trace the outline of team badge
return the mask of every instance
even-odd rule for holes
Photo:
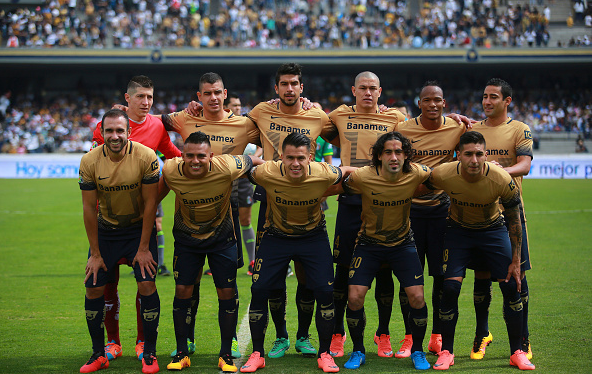
[[[242,160],[238,157],[237,156],[233,156],[234,159],[236,164],[237,169],[242,169],[243,167],[243,165]]]
[[[525,130],[524,133],[525,139],[531,140],[532,139],[532,135],[531,131]]]

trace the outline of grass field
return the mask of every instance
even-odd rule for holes
[[[75,373],[91,354],[91,347],[83,310],[84,290],[83,281],[88,245],[82,220],[81,197],[75,180],[0,180],[0,373]],[[592,329],[589,318],[592,313],[590,230],[592,222],[592,182],[587,180],[526,180],[524,184],[533,270],[528,273],[531,296],[530,331],[535,363],[539,372],[554,373],[591,373]],[[501,312],[501,295],[495,287],[490,317],[490,328],[494,338],[483,361],[476,362],[467,358],[473,341],[474,315],[472,308],[472,274],[468,274],[460,298],[460,314],[455,342],[456,364],[450,372],[510,373],[518,370],[508,365],[509,349]],[[210,277],[203,282],[196,334],[200,338],[188,373],[215,373],[219,340],[215,291]],[[113,362],[106,373],[140,373],[141,365],[134,356],[135,326],[135,281],[123,268],[120,284],[121,308],[120,325],[124,356]],[[374,298],[371,290],[366,303],[368,322],[366,334],[367,364],[360,369],[359,373],[415,372],[409,359],[377,358],[372,336],[377,324]],[[158,345],[160,371],[166,371],[170,353],[175,347],[172,318],[173,278],[167,277],[156,280],[162,304]],[[262,373],[320,373],[315,360],[298,356],[292,347],[283,359],[268,359]],[[170,268],[173,247],[172,222],[173,197],[169,195],[165,201],[166,258]],[[250,278],[243,267],[237,277],[241,299],[239,323],[243,322],[250,296]],[[288,330],[292,339],[296,332],[296,309],[293,301],[296,287],[295,276],[287,279],[289,293]],[[403,337],[400,312],[396,304],[391,321],[392,345]],[[329,232],[333,232],[336,209],[334,198],[330,198],[330,209],[327,213]],[[267,334],[266,349],[270,349],[276,333],[271,322]],[[318,343],[314,324],[311,329],[314,345]],[[431,286],[426,288],[426,301],[431,299]],[[242,353],[249,353],[251,348],[243,342]],[[335,359],[341,367],[348,357]],[[243,326],[243,341],[250,336]],[[345,352],[351,351],[351,343],[348,339]],[[428,361],[433,364],[437,357],[428,356]]]

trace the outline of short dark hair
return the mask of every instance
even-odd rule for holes
[[[224,101],[224,106],[228,106],[228,103],[229,105],[231,99],[239,99],[240,101],[240,97],[237,93],[233,92],[231,92],[227,94],[227,98]]]
[[[483,144],[485,150],[486,145],[486,142],[484,136],[480,133],[476,131],[469,131],[461,135],[459,142],[459,150],[466,144]]]
[[[148,77],[143,75],[138,75],[133,77],[132,77],[128,83],[127,90],[128,92],[133,91],[140,87],[147,88],[154,88],[154,84],[152,80]]]
[[[276,85],[278,85],[280,80],[281,75],[297,75],[298,77],[299,83],[302,84],[302,66],[296,63],[283,63],[285,64],[280,65],[276,73],[275,81]]]
[[[382,162],[378,159],[384,151],[385,143],[391,140],[397,140],[401,142],[403,151],[405,155],[405,158],[402,171],[403,173],[407,173],[411,171],[410,160],[412,153],[412,148],[411,143],[408,138],[404,136],[399,132],[394,131],[386,133],[379,137],[371,148],[372,160],[372,166],[377,167],[382,167]]]
[[[187,143],[196,144],[204,144],[204,143],[211,147],[211,142],[210,144],[209,136],[204,133],[200,131],[199,131],[191,133],[186,139],[185,138],[184,144],[189,144]]]
[[[126,122],[126,127],[129,131],[130,124],[129,123],[129,117],[125,111],[118,109],[111,109],[104,113],[102,117],[101,122],[101,131],[103,131],[104,127],[104,122],[106,118],[117,118],[121,117],[125,118]]]
[[[443,90],[438,81],[434,80],[429,80],[424,83],[420,90],[420,95],[423,90],[428,87],[437,87],[441,89],[443,92]]]
[[[501,89],[502,98],[505,99],[508,97],[511,97],[513,92],[511,87],[510,84],[503,80],[499,78],[492,78],[487,82],[486,86],[491,86],[500,87]]]
[[[218,74],[213,72],[209,72],[202,75],[199,81],[199,89],[201,92],[202,86],[206,83],[213,84],[219,81],[223,83],[221,84],[224,85],[223,82],[222,77]]]
[[[311,148],[311,142],[309,138],[302,134],[298,133],[290,133],[284,140],[282,144],[282,152],[285,150],[286,146],[291,145],[297,148],[301,146],[305,146],[306,147],[308,152],[310,152]]]

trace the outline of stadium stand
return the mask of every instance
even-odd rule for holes
[[[222,0],[213,2],[180,0],[136,1],[123,2],[99,0],[75,1],[61,1],[51,0],[32,8],[13,8],[0,11],[1,46],[18,48],[49,48],[56,47],[79,48],[172,48],[176,47],[213,48],[223,47],[276,49],[293,48],[441,48],[475,46],[482,47],[509,46],[513,47],[558,45],[563,46],[585,45],[584,39],[591,32],[584,27],[585,16],[590,15],[590,8],[584,8],[583,16],[572,14],[568,1],[520,1],[488,0],[484,1],[448,0],[424,1],[419,9],[414,9],[417,2],[376,0],[372,1],[260,1]],[[574,29],[567,29],[565,25],[569,17],[577,21]]]

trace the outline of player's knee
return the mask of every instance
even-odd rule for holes
[[[138,282],[138,290],[141,296],[149,296],[156,292],[156,287],[155,282],[151,281],[145,281],[143,282]]]
[[[422,286],[417,286],[413,287],[410,287],[406,289],[407,297],[408,295],[409,305],[414,309],[419,309],[424,307],[425,305],[425,301],[424,297],[423,288]]]
[[[191,297],[192,297],[194,289],[194,285],[176,285],[175,288],[175,297],[179,298],[180,299],[187,299]]]
[[[349,287],[348,301],[348,305],[349,309],[354,310],[358,310],[362,308],[364,304],[365,295],[367,291],[368,290],[361,290],[360,288],[356,287]]]
[[[220,300],[226,300],[235,299],[235,288],[216,288],[217,293],[219,301]]]
[[[458,299],[458,298],[460,294],[462,284],[460,281],[453,279],[447,279],[445,280],[444,280],[442,288],[443,298],[450,299]]]
[[[103,286],[101,287],[97,287],[91,288],[87,287],[86,290],[86,298],[92,300],[92,299],[96,299],[104,295],[105,287]]]

